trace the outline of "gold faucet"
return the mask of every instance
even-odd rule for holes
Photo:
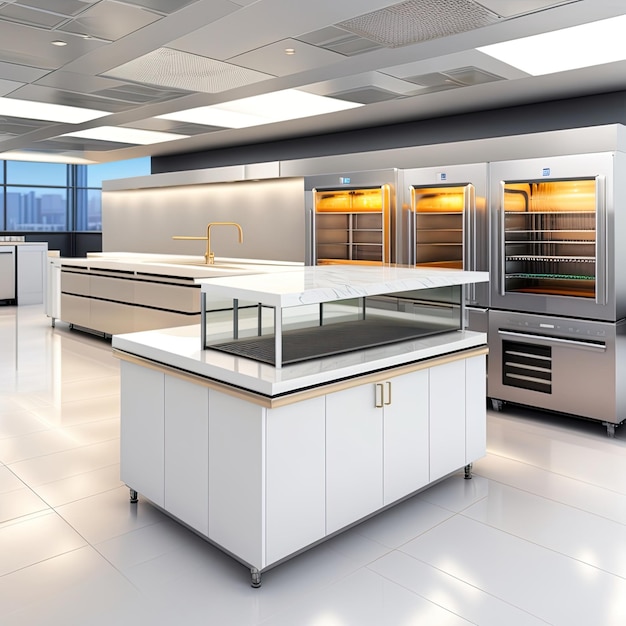
[[[232,222],[215,222],[207,224],[207,236],[206,234],[207,245],[205,255],[205,262],[208,264],[214,264],[214,254],[211,250],[210,239],[210,232],[212,226],[234,226],[238,229],[239,237],[239,243],[243,243],[243,232],[241,227],[238,223]]]
[[[211,226],[235,226],[239,232],[239,243],[243,243],[243,233],[242,228],[238,223],[232,222],[212,222],[207,225],[206,235],[205,237],[195,236],[173,236],[172,239],[177,240],[206,240],[207,244],[206,247],[206,251],[204,255],[206,264],[214,264],[214,254],[211,250],[210,239]]]

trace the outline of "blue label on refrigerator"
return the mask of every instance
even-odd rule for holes
[[[350,184],[351,180],[351,178],[347,177],[340,177],[340,184]]]
[[[441,172],[437,174],[438,180],[442,182],[447,180],[447,175],[445,172]]]
[[[545,176],[550,176],[551,171],[550,168],[543,168],[542,172],[542,176],[547,177]]]

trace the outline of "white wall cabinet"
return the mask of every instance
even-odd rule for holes
[[[121,477],[124,482],[252,568],[262,570],[485,455],[485,356],[436,359],[431,367],[417,364],[369,376],[365,383],[357,379],[342,382],[338,390],[321,387],[281,406],[268,406],[250,394],[224,390],[222,386],[156,366],[145,367],[139,362],[122,359]]]

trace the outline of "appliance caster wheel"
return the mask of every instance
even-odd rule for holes
[[[472,479],[472,471],[473,465],[474,464],[470,463],[464,467],[464,479]]]
[[[130,488],[130,503],[137,503],[138,501],[138,492]]]
[[[615,430],[617,425],[613,423],[605,422],[601,423],[606,427],[607,431],[607,435],[610,439],[615,437]]]
[[[498,399],[492,398],[491,399],[492,409],[497,412],[501,412],[503,408],[503,401]]]
[[[251,586],[254,588],[259,588],[261,585],[261,572],[256,568],[252,568],[250,569],[251,575]]]

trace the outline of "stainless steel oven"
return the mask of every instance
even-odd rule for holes
[[[615,426],[626,419],[626,320],[607,322],[574,318],[491,310],[489,316],[488,394],[495,408],[500,410],[502,402],[510,402],[578,416],[600,421],[606,425],[609,435],[613,435]]]

